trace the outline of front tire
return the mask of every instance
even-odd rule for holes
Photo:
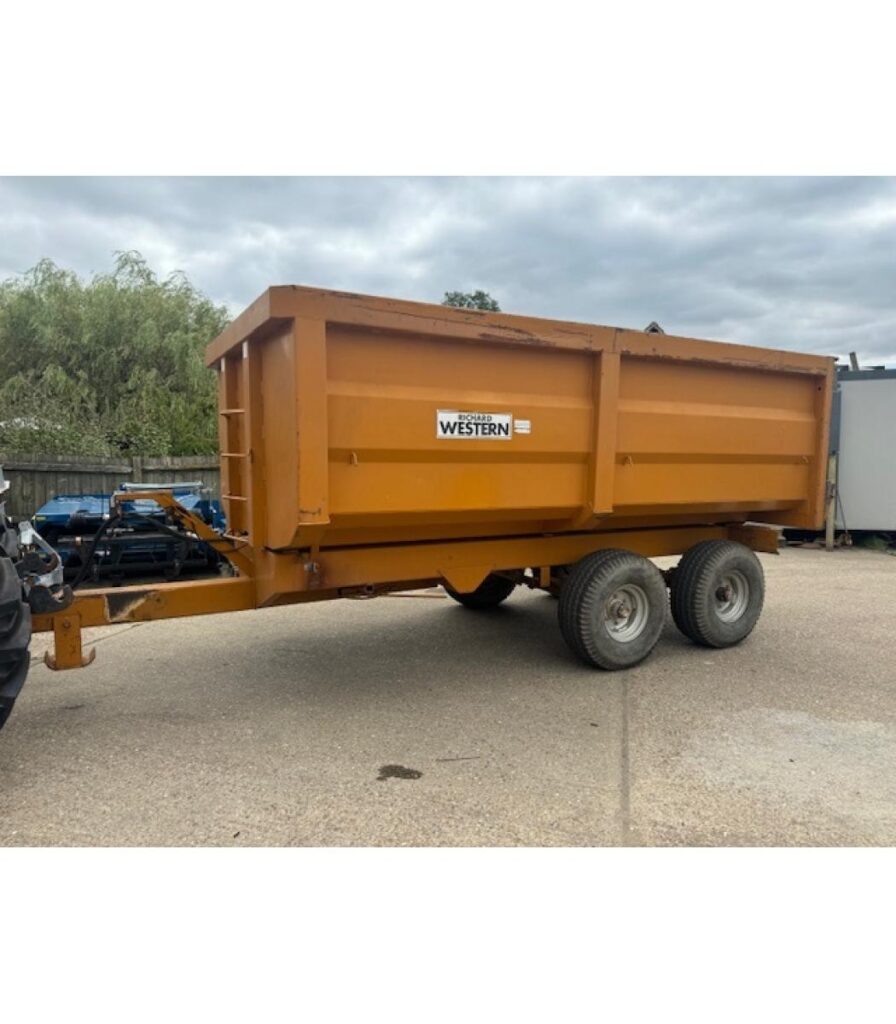
[[[0,729],[4,725],[24,684],[30,665],[31,609],[22,599],[22,585],[12,561],[0,554]]]
[[[624,669],[643,661],[655,647],[665,623],[666,589],[662,574],[648,559],[625,550],[609,549],[585,557],[573,567],[563,586],[559,602],[559,620],[562,634],[573,652],[588,665],[606,670]]]
[[[764,576],[761,564],[753,551],[741,544],[731,541],[714,540],[698,543],[685,553],[674,573],[670,590],[672,616],[680,631],[694,642],[703,646],[718,648],[733,646],[747,637],[756,625],[764,603]]]

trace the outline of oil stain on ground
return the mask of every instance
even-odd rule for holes
[[[385,765],[380,768],[380,773],[377,778],[377,781],[384,781],[391,778],[406,779],[419,779],[423,774],[421,771],[399,765],[390,764],[392,765]]]

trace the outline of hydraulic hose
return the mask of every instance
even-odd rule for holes
[[[100,526],[95,535],[89,549],[84,557],[82,566],[71,586],[73,591],[82,583],[89,573],[99,541],[113,523],[117,523],[125,518],[132,521],[136,520],[146,524],[156,532],[168,534],[186,546],[186,554],[190,551],[194,544],[198,544],[216,554],[214,548],[205,541],[190,536],[156,520],[151,517],[133,511],[123,512],[119,506],[114,514]]]
[[[122,517],[120,508],[117,508],[115,513],[110,514],[109,518],[102,523],[94,535],[89,549],[86,555],[82,559],[82,565],[77,575],[71,585],[72,592],[84,581],[90,569],[99,541],[112,524],[120,521]]]

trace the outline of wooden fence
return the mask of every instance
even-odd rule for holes
[[[111,493],[123,483],[136,482],[159,483],[200,480],[210,489],[213,497],[220,497],[220,472],[217,455],[121,458],[64,456],[42,458],[0,453],[0,463],[10,487],[6,494],[6,513],[17,518],[29,517],[48,500],[59,494]]]

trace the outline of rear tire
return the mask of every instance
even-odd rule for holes
[[[588,665],[606,670],[616,670],[631,667],[645,659],[655,647],[665,623],[666,589],[662,574],[648,559],[626,550],[608,549],[585,557],[573,567],[561,591],[558,610],[561,632],[573,652]]]
[[[703,541],[686,551],[673,575],[670,591],[672,616],[679,630],[694,642],[703,646],[718,648],[733,646],[747,637],[756,625],[764,603],[764,576],[761,564],[753,551],[741,544],[730,541]]]
[[[461,593],[453,589],[446,583],[442,584],[448,596],[470,610],[483,610],[495,607],[508,598],[515,588],[517,584],[509,579],[491,573],[475,590],[467,593]]]

